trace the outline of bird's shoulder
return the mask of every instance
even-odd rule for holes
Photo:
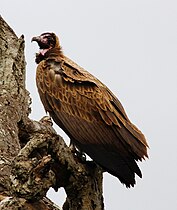
[[[65,56],[62,59],[62,66],[61,66],[65,74],[68,78],[72,78],[74,81],[81,82],[89,82],[95,84],[97,86],[101,87],[105,87],[105,85],[98,79],[89,72],[77,64],[72,60],[69,58]]]

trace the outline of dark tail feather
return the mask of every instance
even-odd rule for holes
[[[108,151],[108,149],[99,145],[82,145],[78,144],[79,147],[85,152],[99,165],[105,170],[111,174],[115,176],[124,184],[129,188],[130,187],[135,185],[135,173],[140,177],[142,177],[141,171],[133,158],[127,158],[127,159],[123,157],[118,153],[110,151]],[[75,143],[78,141],[74,141]]]

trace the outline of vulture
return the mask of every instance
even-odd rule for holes
[[[142,174],[136,162],[143,159],[148,156],[147,151],[148,145],[144,136],[140,130],[133,124],[132,124],[127,116],[123,107],[118,99],[104,84],[91,74],[64,55],[60,45],[59,38],[53,33],[48,32],[32,38],[32,41],[36,41],[38,44],[40,49],[36,56],[35,62],[37,63],[36,82],[41,101],[45,109],[50,115],[54,121],[69,137],[73,146],[80,151],[85,153],[106,171],[119,179],[121,183],[125,184],[128,188],[135,185],[135,174],[142,178]]]

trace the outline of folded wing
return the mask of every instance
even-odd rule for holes
[[[120,179],[120,181],[128,187],[135,185],[135,173],[141,177],[141,172],[136,163],[137,160],[141,160],[145,157],[147,157],[147,143],[144,136],[129,120],[120,102],[108,88],[92,75],[66,57],[64,56],[61,58],[49,58],[40,62],[37,69],[37,74],[36,78],[38,90],[43,104],[45,108],[50,114],[54,120],[68,135],[78,148],[85,152],[96,162],[101,165],[104,169]]]

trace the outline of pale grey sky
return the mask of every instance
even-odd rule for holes
[[[45,113],[39,99],[35,84],[35,70],[36,66],[34,62],[35,53],[38,49],[37,45],[30,42],[32,36],[48,31],[52,31],[59,35],[61,44],[66,55],[68,56],[100,79],[115,93],[122,103],[131,121],[139,127],[146,136],[150,146],[149,154],[150,159],[139,164],[143,173],[143,179],[136,178],[137,182],[135,188],[127,189],[115,178],[108,174],[104,174],[104,188],[105,210],[158,210],[177,209],[177,103],[177,0],[91,0],[87,1],[79,0],[49,0],[51,1],[33,0],[28,1],[20,0],[13,1],[9,0],[1,0],[0,13],[3,17],[14,30],[18,36],[24,33],[26,41],[27,83],[27,87],[30,92],[33,101],[31,119],[40,119]],[[64,192],[60,190],[57,194],[52,191],[49,192],[49,197],[60,205],[64,200]],[[65,137],[61,130],[56,127],[58,133]]]

